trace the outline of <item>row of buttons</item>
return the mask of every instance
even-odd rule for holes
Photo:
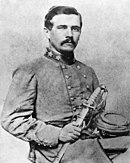
[[[71,86],[67,86],[67,87],[70,91],[72,87]],[[89,85],[85,86],[88,88],[86,89],[89,89]]]
[[[67,86],[68,90],[71,90],[72,87],[71,86]],[[86,88],[89,89],[89,85],[87,85]]]
[[[69,75],[65,75],[65,78],[68,79],[71,77]],[[84,74],[83,77],[86,78],[88,77]]]
[[[67,87],[70,91],[72,87],[71,86],[67,86]],[[89,89],[89,85],[86,85],[87,89]]]
[[[65,74],[65,78],[68,80],[71,76],[67,74]],[[67,69],[67,66],[64,64],[62,64],[62,69]],[[73,102],[75,98],[76,97],[71,96],[70,98],[70,102],[71,100]],[[72,86],[68,85],[67,86],[68,90],[71,90],[72,88]],[[75,112],[78,108],[74,106],[73,107],[73,111]],[[77,65],[76,67],[77,69],[81,69],[80,65]],[[83,76],[84,78],[88,78],[87,77],[84,73]],[[89,89],[89,85],[85,86],[88,88],[86,89]],[[86,100],[87,100],[87,99],[86,98]]]
[[[75,98],[76,97],[71,96],[70,98],[70,102],[71,100],[73,102]],[[66,79],[68,79],[72,76],[69,76],[67,73],[65,76]],[[71,90],[72,88],[73,87],[69,85],[67,86],[68,90]],[[62,68],[66,69],[67,68],[66,65],[62,64]],[[82,68],[78,65],[77,64],[77,68],[79,69]],[[84,74],[83,77],[86,78],[88,77]],[[89,89],[89,85],[85,86],[88,88],[86,89]],[[77,108],[73,108],[74,112],[76,109]]]
[[[63,63],[60,55],[53,54],[52,52],[48,52],[50,53],[48,54],[50,58],[53,58],[57,60],[57,61],[61,61],[62,62],[61,67],[62,65],[62,69],[67,69],[67,65]],[[71,78],[71,76],[67,74],[65,74],[65,79],[67,79]],[[76,97],[72,96],[70,97],[70,101],[72,101],[73,102],[75,98]],[[77,69],[79,70],[82,68],[80,67],[82,66],[78,65],[75,64]],[[67,86],[68,90],[71,90],[72,88],[72,86],[68,85]],[[73,111],[76,111],[78,109],[75,107],[73,107]],[[81,75],[85,78],[86,78],[88,77],[84,74]],[[87,85],[86,88],[89,89],[89,85]],[[74,60],[73,64],[75,62]],[[50,147],[51,147],[51,146],[50,145]]]

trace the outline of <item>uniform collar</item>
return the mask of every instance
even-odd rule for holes
[[[60,62],[64,64],[70,65],[74,64],[76,60],[75,61],[74,54],[73,54],[72,58],[68,59],[67,59],[61,54],[55,51],[50,50],[52,49],[47,48],[47,52],[45,54],[46,57],[53,60],[57,62]]]

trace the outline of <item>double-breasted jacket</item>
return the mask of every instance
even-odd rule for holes
[[[80,62],[75,59],[74,58],[72,64],[66,64],[63,59],[51,52],[47,52],[44,57],[37,59],[31,63],[25,64],[16,69],[13,74],[12,82],[10,86],[4,106],[2,114],[2,126],[9,132],[15,136],[23,140],[30,142],[30,150],[29,159],[33,161],[37,160],[38,163],[43,162],[51,162],[56,156],[59,149],[61,145],[58,139],[59,134],[61,129],[67,124],[71,122],[75,116],[81,112],[81,108],[80,106],[84,100],[87,100],[92,93],[99,84],[97,77],[93,69]]]

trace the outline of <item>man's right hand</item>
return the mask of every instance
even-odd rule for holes
[[[72,142],[77,140],[81,134],[81,128],[77,126],[75,122],[71,122],[73,123],[70,123],[62,128],[60,132],[59,139],[61,141],[65,143],[68,142]]]

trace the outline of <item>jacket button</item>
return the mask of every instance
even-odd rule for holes
[[[86,97],[86,100],[90,99],[88,98],[90,97]]]
[[[77,67],[79,70],[81,68],[78,64]]]
[[[89,89],[89,85],[85,86],[88,88],[86,89]]]
[[[87,77],[84,73],[84,76],[83,74],[84,78],[88,78]]]
[[[74,99],[74,97],[71,97],[70,100],[73,101]]]
[[[68,89],[71,90],[71,86],[68,86]]]
[[[68,79],[70,77],[67,75],[65,75],[65,78]]]
[[[76,108],[74,106],[73,111],[76,111]]]
[[[67,67],[64,65],[62,65],[62,68],[65,69]]]

